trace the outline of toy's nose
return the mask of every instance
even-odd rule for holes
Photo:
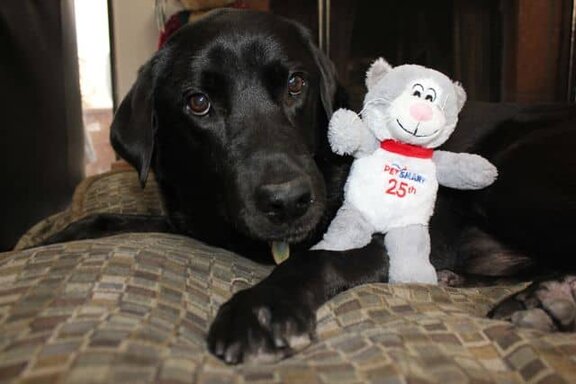
[[[416,120],[421,122],[428,121],[432,118],[433,112],[431,106],[426,103],[419,102],[421,103],[415,103],[411,105],[409,110],[412,117]]]

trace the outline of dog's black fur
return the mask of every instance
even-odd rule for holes
[[[117,152],[137,169],[144,184],[150,169],[155,172],[168,213],[168,219],[100,215],[75,223],[50,242],[129,231],[169,231],[184,234],[258,260],[270,260],[269,241],[286,239],[293,243],[293,255],[261,283],[234,296],[219,312],[210,329],[207,340],[211,351],[231,364],[253,358],[279,358],[292,352],[298,337],[313,335],[316,308],[338,292],[361,283],[387,280],[387,256],[377,236],[367,248],[343,252],[307,251],[308,247],[318,240],[338,208],[351,159],[334,155],[328,145],[326,132],[329,115],[344,103],[332,65],[314,45],[308,33],[298,24],[272,15],[252,12],[220,11],[178,32],[142,69],[137,81],[119,108],[112,127],[112,142]],[[487,157],[499,167],[500,177],[494,186],[479,192],[440,191],[436,213],[431,224],[434,266],[465,274],[496,276],[518,276],[543,268],[566,271],[574,269],[576,258],[566,253],[575,247],[576,157],[572,153],[576,139],[575,123],[576,111],[572,106],[528,108],[518,106],[469,103],[462,113],[458,130],[445,146],[446,150],[477,152]],[[188,107],[190,95],[200,92],[207,94],[212,106],[206,116],[195,116]],[[301,94],[291,95],[286,82],[294,72],[306,80]],[[503,313],[510,318],[510,309],[494,313]]]

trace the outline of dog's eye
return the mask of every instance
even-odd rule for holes
[[[209,111],[211,106],[210,100],[209,100],[208,96],[202,93],[194,93],[189,97],[188,104],[188,108],[192,114],[198,116],[202,116],[206,115]]]
[[[419,90],[415,90],[412,94],[414,96],[420,98],[421,96],[421,92]]]
[[[425,98],[425,100],[430,101],[428,102],[432,102],[434,101],[434,97],[431,95],[427,95]]]
[[[297,73],[291,75],[288,81],[288,90],[290,94],[290,95],[295,96],[299,95],[302,91],[305,85],[306,84],[304,79],[301,74]]]

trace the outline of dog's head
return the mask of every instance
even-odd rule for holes
[[[191,216],[208,214],[221,218],[236,229],[255,239],[298,242],[306,238],[320,222],[327,205],[327,188],[334,188],[333,171],[328,169],[332,158],[326,139],[327,120],[332,113],[337,84],[333,65],[314,45],[306,30],[294,22],[266,13],[227,10],[216,12],[195,23],[182,28],[140,71],[137,81],[119,107],[112,126],[111,140],[116,152],[138,170],[141,182],[145,183],[150,169],[154,170],[162,190],[169,213],[175,221],[190,226],[199,226],[194,221],[209,219]]]

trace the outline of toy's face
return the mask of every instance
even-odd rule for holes
[[[465,100],[465,93],[459,85],[453,83],[448,77],[436,71],[415,65],[404,65],[391,69],[384,73],[375,81],[371,78],[362,113],[362,119],[380,141],[388,139],[397,140],[406,143],[431,148],[437,147],[446,141],[453,131],[458,120],[458,113]]]
[[[431,79],[417,79],[409,82],[402,92],[390,102],[385,120],[385,130],[376,129],[374,133],[381,140],[392,137],[394,139],[405,143],[422,146],[427,146],[441,136],[446,123],[446,118],[442,108],[447,99],[441,87]]]
[[[409,83],[402,93],[395,99],[391,103],[389,110],[389,121],[387,122],[388,128],[393,137],[400,141],[411,144],[425,146],[430,143],[441,134],[446,122],[445,114],[442,109],[442,105],[446,100],[441,87],[433,81],[429,79],[419,79]]]

